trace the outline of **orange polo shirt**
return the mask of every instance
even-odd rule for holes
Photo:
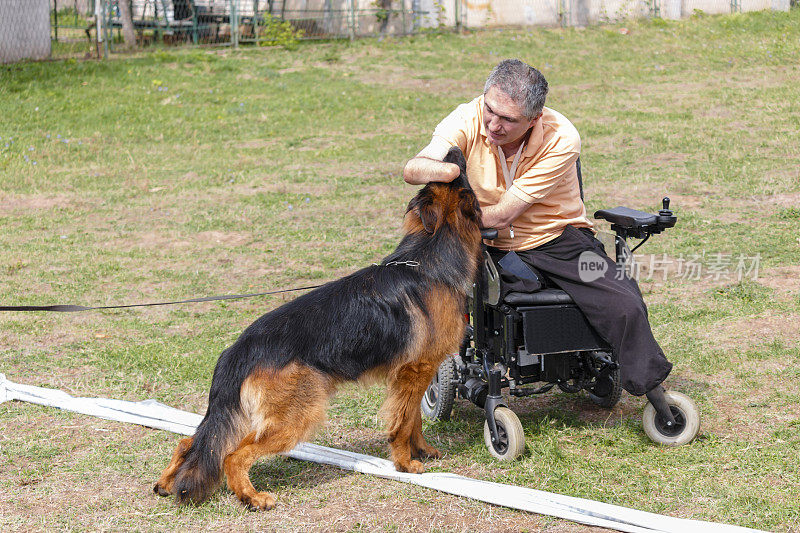
[[[541,245],[559,236],[567,225],[592,228],[593,224],[588,217],[581,197],[575,162],[580,154],[580,137],[575,127],[560,113],[545,107],[542,115],[532,128],[521,155],[509,193],[531,206],[513,222],[513,239],[508,228],[501,230],[491,245],[504,250],[527,250]],[[441,160],[451,146],[459,146],[467,159],[467,174],[481,206],[496,205],[507,189],[496,146],[490,144],[486,135],[483,119],[483,95],[468,103],[460,105],[436,127],[431,144],[417,155]],[[511,152],[507,159],[509,169],[516,154]]]

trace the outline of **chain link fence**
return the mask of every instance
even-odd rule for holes
[[[440,29],[540,26],[582,26],[638,17],[682,18],[700,11],[710,14],[729,13],[770,9],[786,11],[799,0],[0,0],[0,63],[52,57],[103,57],[130,48],[146,48],[153,45],[207,45],[228,46],[289,44],[301,39],[334,39],[376,36],[404,35]]]

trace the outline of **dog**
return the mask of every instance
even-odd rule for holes
[[[440,365],[450,353],[457,352],[466,332],[465,305],[479,264],[481,209],[466,177],[466,163],[460,149],[452,148],[444,160],[460,166],[460,176],[451,183],[427,183],[410,202],[403,223],[404,236],[395,251],[379,263],[322,286],[258,318],[219,358],[212,378],[207,411],[194,436],[182,439],[153,490],[162,497],[174,494],[178,503],[200,504],[212,494],[225,474],[228,486],[247,507],[263,511],[276,505],[273,494],[256,491],[249,478],[249,469],[258,458],[288,451],[309,438],[324,420],[328,401],[339,384],[348,381],[371,381],[382,378],[387,382],[387,395],[381,410],[385,420],[392,461],[398,471],[420,473],[425,470],[419,458],[439,458],[440,452],[425,441],[421,429],[420,400]]]

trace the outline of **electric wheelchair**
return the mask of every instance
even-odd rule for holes
[[[519,397],[545,393],[556,386],[563,391],[573,393],[586,391],[594,404],[611,409],[619,400],[622,393],[616,356],[610,347],[592,327],[566,292],[547,284],[532,292],[509,292],[501,286],[502,271],[483,246],[483,267],[475,282],[469,304],[469,323],[460,352],[443,362],[421,401],[422,412],[429,419],[448,420],[456,396],[472,402],[485,411],[484,440],[491,455],[500,460],[512,460],[524,452],[524,432],[518,417],[509,408],[501,392],[507,388],[509,395]],[[623,207],[597,211],[593,217],[609,221],[615,235],[607,234],[599,236],[606,249],[613,249],[618,267],[630,269],[633,264],[633,252],[651,236],[674,226],[678,219],[669,208],[669,198],[664,198],[662,208],[656,215]],[[658,387],[646,394],[649,401],[644,410],[643,423],[647,436],[657,444],[678,445],[690,442],[699,430],[699,410],[688,396]],[[498,235],[496,229],[483,230],[483,237],[490,240]],[[627,239],[643,239],[632,251],[627,244]],[[578,165],[578,173],[582,196],[582,181]]]

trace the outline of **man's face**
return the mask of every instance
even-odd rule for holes
[[[519,140],[537,120],[538,116],[532,119],[526,117],[521,107],[514,102],[506,93],[496,87],[492,87],[484,94],[484,124],[487,135],[490,142],[501,147]]]

